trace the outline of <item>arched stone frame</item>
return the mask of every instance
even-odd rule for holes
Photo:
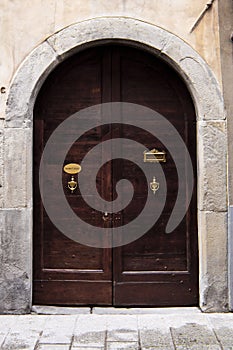
[[[99,41],[126,40],[133,45],[139,45],[168,61],[176,69],[186,82],[187,86],[191,93],[195,105],[197,118],[198,213],[199,267],[200,308],[205,311],[228,311],[227,260],[227,143],[226,120],[222,95],[218,83],[208,65],[195,50],[182,40],[173,34],[161,28],[135,19],[122,17],[101,17],[74,24],[54,34],[33,50],[23,62],[15,74],[10,87],[8,97],[4,133],[4,161],[6,165],[4,173],[4,207],[1,211],[3,249],[2,254],[3,267],[0,278],[5,288],[1,296],[2,304],[1,308],[3,312],[29,312],[31,308],[32,296],[32,168],[33,161],[32,150],[33,107],[38,92],[44,81],[52,69],[68,56],[86,46],[90,46]]]

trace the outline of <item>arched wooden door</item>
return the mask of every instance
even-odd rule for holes
[[[38,178],[40,158],[48,138],[60,123],[74,113],[82,109],[96,104],[119,101],[139,104],[157,111],[173,124],[185,142],[192,158],[194,171],[196,175],[196,144],[195,113],[192,101],[185,85],[179,76],[167,63],[145,51],[121,45],[105,45],[85,50],[65,60],[51,73],[42,87],[36,102],[34,112],[34,284],[33,300],[35,304],[74,305],[165,306],[194,305],[198,304],[198,265],[196,197],[195,187],[191,203],[185,217],[172,234],[166,235],[164,231],[176,199],[178,188],[178,180],[176,167],[171,156],[167,151],[167,162],[162,165],[166,178],[168,191],[165,207],[157,223],[141,238],[125,246],[112,249],[92,248],[72,241],[56,229],[43,208],[39,191]],[[96,180],[98,191],[103,198],[110,201],[116,197],[115,186],[118,179],[127,178],[133,184],[135,193],[131,203],[124,211],[112,215],[109,227],[116,225],[124,225],[137,216],[145,203],[148,189],[145,177],[141,170],[128,160],[118,159],[101,167]],[[116,124],[109,124],[91,130],[74,143],[63,163],[80,163],[87,152],[93,147],[105,140],[118,137],[129,138],[144,144],[147,149],[167,149],[153,135],[135,127]],[[78,189],[71,193],[67,186],[69,175],[63,173],[64,190],[71,207],[83,220],[100,227],[106,224],[103,220],[103,213],[94,210],[85,203]],[[52,186],[58,175],[53,173],[53,166],[56,162],[56,154],[52,154],[49,173]],[[59,213],[59,204],[54,197],[54,203]],[[185,180],[182,186],[186,186]]]

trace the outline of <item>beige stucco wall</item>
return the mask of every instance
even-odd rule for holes
[[[194,0],[196,1],[185,0],[103,0],[1,0],[0,5],[0,35],[1,39],[0,62],[0,86],[8,87],[15,70],[32,49],[53,33],[73,23],[100,16],[124,16],[131,17],[157,25],[175,34],[190,44],[207,62],[213,70],[219,82],[221,81],[221,74],[219,56],[218,7],[217,0],[215,1],[213,6],[206,14],[196,29],[190,34],[190,30],[202,11],[206,7],[207,0]]]

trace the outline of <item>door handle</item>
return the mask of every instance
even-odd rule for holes
[[[68,182],[68,187],[71,191],[72,194],[73,192],[77,187],[77,181],[74,180],[74,176],[72,176],[71,179],[72,180]]]
[[[159,184],[156,180],[155,176],[154,175],[152,182],[150,182],[150,188],[153,192],[155,195],[156,192],[156,190],[157,192],[159,188]]]

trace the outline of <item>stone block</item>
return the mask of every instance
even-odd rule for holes
[[[222,121],[215,122],[198,122],[197,158],[198,164],[198,181],[199,185],[198,190],[198,207],[200,210],[211,211],[227,211],[227,133],[226,122]]]
[[[32,130],[26,129],[6,128],[4,132],[4,205],[5,208],[32,207]]]
[[[22,313],[30,311],[31,303],[31,281],[32,249],[32,238],[30,233],[32,232],[32,213],[31,209],[0,209],[0,221],[1,257],[0,285],[1,283],[0,294],[0,313]]]
[[[45,78],[57,63],[57,57],[51,46],[45,41],[31,52],[31,53],[23,62],[19,68],[11,85],[7,101],[6,118],[6,123],[7,127],[12,127],[16,128],[27,127],[31,124],[34,104],[34,99]]]
[[[203,311],[210,312],[223,312],[228,310],[228,299],[227,266],[227,213],[223,212],[210,212],[198,211],[199,231],[199,253],[201,258],[199,267],[200,271],[200,288],[201,292],[200,297],[200,305]]]
[[[181,75],[183,75],[185,79],[190,81],[189,87],[190,85],[195,102],[198,120],[224,120],[226,117],[223,98],[217,81],[214,75],[208,66],[197,52],[188,45],[184,45],[182,41],[175,36],[171,36],[161,52],[171,58],[177,64],[177,68]]]
[[[57,53],[59,56],[66,56],[73,52],[78,50],[80,45],[84,45],[93,41],[100,40],[116,39],[131,40],[137,42],[147,43],[147,44],[157,48],[157,50],[161,50],[167,42],[167,38],[164,34],[164,31],[147,23],[130,18],[114,17],[96,18],[89,21],[85,21],[74,24],[56,33],[48,39],[49,43]]]

